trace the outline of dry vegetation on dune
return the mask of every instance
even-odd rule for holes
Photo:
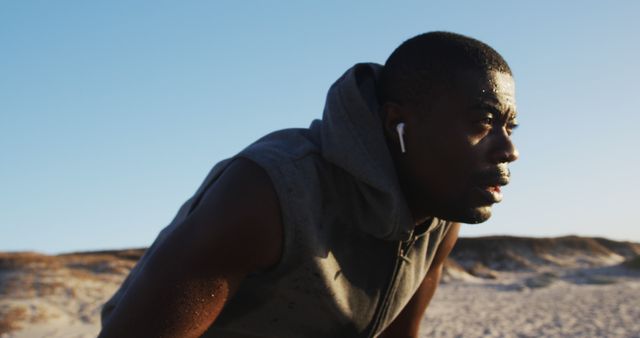
[[[59,260],[54,256],[50,256],[32,252],[17,252],[13,253],[0,253],[0,271],[13,270],[11,269],[38,268],[57,268],[61,266]]]
[[[27,319],[27,311],[25,307],[8,307],[0,306],[0,335],[8,333],[22,328],[21,323]]]
[[[476,270],[486,274],[488,270],[505,271],[536,271],[544,267],[567,268],[581,268],[616,264],[621,263],[626,259],[630,259],[640,254],[640,244],[629,242],[619,242],[601,238],[588,238],[572,236],[553,238],[535,238],[500,236],[472,238],[461,238],[453,249],[450,257],[472,274]]]
[[[133,250],[75,253],[52,256],[30,252],[0,253],[0,335],[67,317],[74,317],[75,321],[83,323],[95,322],[97,313],[108,292],[113,292],[118,285],[145,251],[142,248]]]

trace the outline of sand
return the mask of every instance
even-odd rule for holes
[[[446,338],[461,337],[467,338],[480,337],[522,338],[527,337],[640,337],[640,278],[612,278],[605,284],[576,284],[562,280],[557,280],[546,286],[529,288],[522,283],[505,284],[483,283],[452,283],[441,285],[428,310],[423,322],[420,337]]]
[[[559,278],[532,286],[526,286],[529,277],[522,276],[509,281],[455,281],[440,285],[423,321],[420,337],[448,338],[459,337],[469,338],[482,337],[640,337],[640,278],[624,277],[612,277],[607,280],[601,279],[596,282],[579,284]],[[32,311],[28,316],[37,317],[39,313],[47,313],[45,317],[30,323],[25,321],[23,330],[2,334],[1,338],[82,338],[95,337],[99,331],[99,311],[101,300],[114,290],[113,286],[100,291],[101,297],[90,296],[90,287],[77,285],[75,296],[60,294],[43,298],[20,302]]]
[[[508,238],[461,241],[446,266],[443,279],[423,320],[420,337],[448,338],[501,337],[609,337],[640,338],[640,245],[602,240],[569,238],[546,240],[527,240]],[[51,256],[29,253],[0,253],[0,338],[81,338],[96,337],[100,329],[99,313],[102,305],[115,291],[144,250],[139,249]],[[540,246],[550,241],[552,245],[541,251]],[[606,243],[611,250],[601,248],[599,243]]]

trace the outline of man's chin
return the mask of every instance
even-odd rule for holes
[[[470,224],[477,224],[482,223],[486,221],[490,218],[492,214],[492,210],[491,206],[480,206],[478,207],[470,208],[463,210],[458,210],[440,218],[450,221],[463,223]]]

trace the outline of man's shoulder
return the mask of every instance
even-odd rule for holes
[[[331,190],[344,184],[353,178],[346,171],[325,158],[323,154],[320,133],[320,121],[316,120],[309,128],[285,129],[273,132],[261,138],[244,149],[236,155],[250,160],[265,170],[278,190],[280,185],[287,185],[287,193],[294,193],[302,188],[300,192],[312,193],[316,186],[321,193],[326,187]]]
[[[312,155],[317,155],[321,154],[320,136],[313,123],[310,128],[296,128],[284,129],[272,132],[262,137],[241,151],[239,155],[253,160],[259,164],[266,162],[275,164],[293,161]]]

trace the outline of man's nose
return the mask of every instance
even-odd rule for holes
[[[514,144],[512,140],[510,135],[503,131],[496,136],[495,143],[490,156],[493,163],[507,163],[515,161],[519,158],[519,153]]]

